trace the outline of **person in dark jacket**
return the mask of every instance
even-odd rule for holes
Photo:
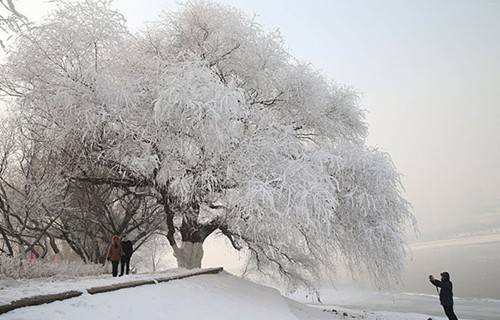
[[[127,275],[129,274],[130,265],[130,261],[133,250],[132,242],[124,237],[123,236],[123,240],[121,243],[122,247],[124,251],[124,255],[121,258],[121,271],[120,276],[123,276],[125,270]]]
[[[441,281],[435,279],[433,275],[430,275],[429,278],[430,282],[437,287],[440,287],[439,296],[441,305],[442,305],[445,313],[449,320],[458,320],[454,312],[453,307],[453,295],[452,290],[453,288],[452,283],[450,280],[450,276],[448,272],[444,272],[440,274],[441,276]]]
[[[112,237],[112,242],[109,247],[108,252],[108,260],[110,260],[112,264],[112,272],[114,278],[118,275],[118,265],[124,253],[122,246],[120,244],[120,238],[116,235]]]

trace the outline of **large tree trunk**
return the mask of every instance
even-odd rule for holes
[[[182,215],[182,223],[179,229],[181,235],[182,243],[180,247],[177,244],[175,240],[174,235],[176,229],[173,222],[174,214],[170,209],[168,202],[164,202],[167,215],[167,221],[168,231],[167,238],[173,250],[173,254],[177,261],[179,267],[191,269],[196,268],[201,268],[201,262],[204,254],[203,247],[203,242],[217,227],[215,223],[203,224],[198,222],[199,210],[199,206],[196,202]]]
[[[177,259],[178,267],[183,268],[191,269],[196,268],[201,268],[201,263],[203,256],[203,242],[188,242],[190,241],[185,242],[183,241],[180,247],[176,245],[172,247],[174,251],[173,255]]]
[[[193,206],[192,211],[184,214],[180,230],[182,241],[182,243],[180,247],[176,245],[172,246],[174,253],[174,257],[176,257],[178,263],[178,267],[189,268],[187,269],[201,268],[201,263],[203,256],[203,244],[204,238],[202,238],[200,229],[204,227],[197,222],[197,217],[200,209],[196,206]]]

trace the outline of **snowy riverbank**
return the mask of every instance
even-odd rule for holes
[[[439,298],[437,295],[402,292],[375,291],[341,287],[336,289],[322,290],[321,300],[323,304],[312,304],[311,299],[304,298],[304,295],[296,294],[292,296],[293,299],[304,303],[308,303],[319,308],[338,308],[354,310],[368,310],[381,315],[387,312],[394,314],[407,315],[397,319],[421,319],[445,319],[443,310],[439,303]],[[455,297],[455,310],[459,319],[492,320],[497,320],[500,313],[500,300],[492,299],[466,298]],[[420,317],[409,317],[408,314],[416,314]],[[383,317],[379,319],[391,319],[388,317]]]
[[[309,305],[281,296],[277,290],[250,282],[225,272],[215,275],[203,275],[159,284],[119,290],[112,292],[93,295],[86,294],[85,290],[92,287],[152,278],[152,275],[133,275],[114,279],[108,276],[78,278],[62,277],[43,280],[22,280],[0,279],[0,301],[3,303],[23,297],[72,290],[81,290],[85,293],[79,297],[44,305],[22,308],[0,315],[0,319],[88,319],[138,319],[145,320],[169,319],[184,320],[199,319],[202,315],[204,320],[263,319],[323,320],[348,319],[383,320],[407,320],[428,319],[428,314],[382,311],[371,311],[367,308],[354,308],[340,307],[330,300],[335,296],[331,293],[326,293],[324,305]],[[160,276],[168,276],[182,271],[182,268],[166,272]],[[374,295],[372,303],[376,305],[378,300],[384,305],[383,298]],[[440,320],[445,318],[432,316],[436,320]],[[342,293],[338,292],[338,297],[342,297]]]

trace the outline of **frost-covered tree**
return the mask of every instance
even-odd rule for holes
[[[134,252],[131,264],[135,268],[141,270],[148,270],[153,272],[157,272],[163,269],[175,266],[175,262],[169,257],[171,256],[164,254],[169,251],[170,246],[166,238],[163,234],[159,233],[151,236],[144,244],[141,248]]]
[[[55,254],[61,254],[56,240],[62,240],[86,262],[105,262],[109,243],[113,235],[126,235],[135,243],[135,248],[139,248],[152,234],[162,229],[164,222],[162,216],[157,214],[159,207],[151,196],[135,193],[110,185],[95,185],[91,183],[71,180],[64,173],[64,167],[51,165],[54,156],[36,141],[36,137],[27,137],[31,133],[23,131],[24,125],[4,119],[1,122],[0,137],[0,252],[10,255],[31,252],[36,256],[44,258],[50,247]],[[57,156],[58,162],[63,162],[61,156]]]
[[[0,0],[0,47],[4,48],[4,41],[2,41],[3,38],[13,33],[20,33],[28,27],[28,19],[21,13],[17,10],[13,0]]]
[[[354,272],[367,273],[381,281],[400,272],[404,262],[404,224],[413,220],[408,204],[402,197],[399,176],[387,154],[366,146],[367,129],[357,94],[352,89],[333,83],[309,65],[299,62],[289,55],[278,32],[266,33],[259,24],[234,8],[207,1],[186,2],[179,12],[167,13],[136,35],[129,34],[122,15],[110,9],[108,1],[87,1],[79,3],[62,3],[47,21],[20,38],[16,50],[11,51],[2,71],[1,89],[15,98],[16,105],[46,151],[61,155],[55,164],[65,168],[64,176],[74,181],[125,188],[133,194],[155,197],[168,230],[167,237],[180,266],[200,267],[204,240],[216,230],[227,236],[236,249],[246,248],[249,253],[247,270],[282,278],[293,288],[300,286],[312,287],[335,274],[337,266],[345,264]]]
[[[53,232],[58,238],[63,240],[86,262],[104,263],[106,259],[110,242],[113,235],[125,236],[134,243],[134,249],[138,248],[156,232],[162,229],[164,222],[163,217],[157,211],[161,209],[152,198],[135,194],[109,185],[95,185],[90,183],[75,181],[70,184],[69,189],[71,194],[67,200],[73,208],[60,217],[53,226]]]
[[[50,246],[55,253],[59,252],[52,229],[53,225],[66,211],[65,201],[67,194],[67,185],[60,173],[47,165],[50,161],[52,154],[41,151],[41,145],[34,140],[26,139],[26,134],[18,124],[7,120],[1,120],[2,128],[0,132],[0,233],[2,237],[0,243],[0,253],[11,255],[24,252],[31,252],[36,256],[44,257]],[[35,246],[41,248],[40,252],[35,251]]]

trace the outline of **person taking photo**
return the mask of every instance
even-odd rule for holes
[[[453,286],[450,280],[450,276],[448,272],[444,272],[439,275],[441,275],[441,280],[436,280],[433,275],[429,275],[429,279],[432,284],[440,288],[439,293],[440,302],[443,307],[445,313],[449,320],[458,320],[454,312],[453,307],[453,292],[452,294]]]

